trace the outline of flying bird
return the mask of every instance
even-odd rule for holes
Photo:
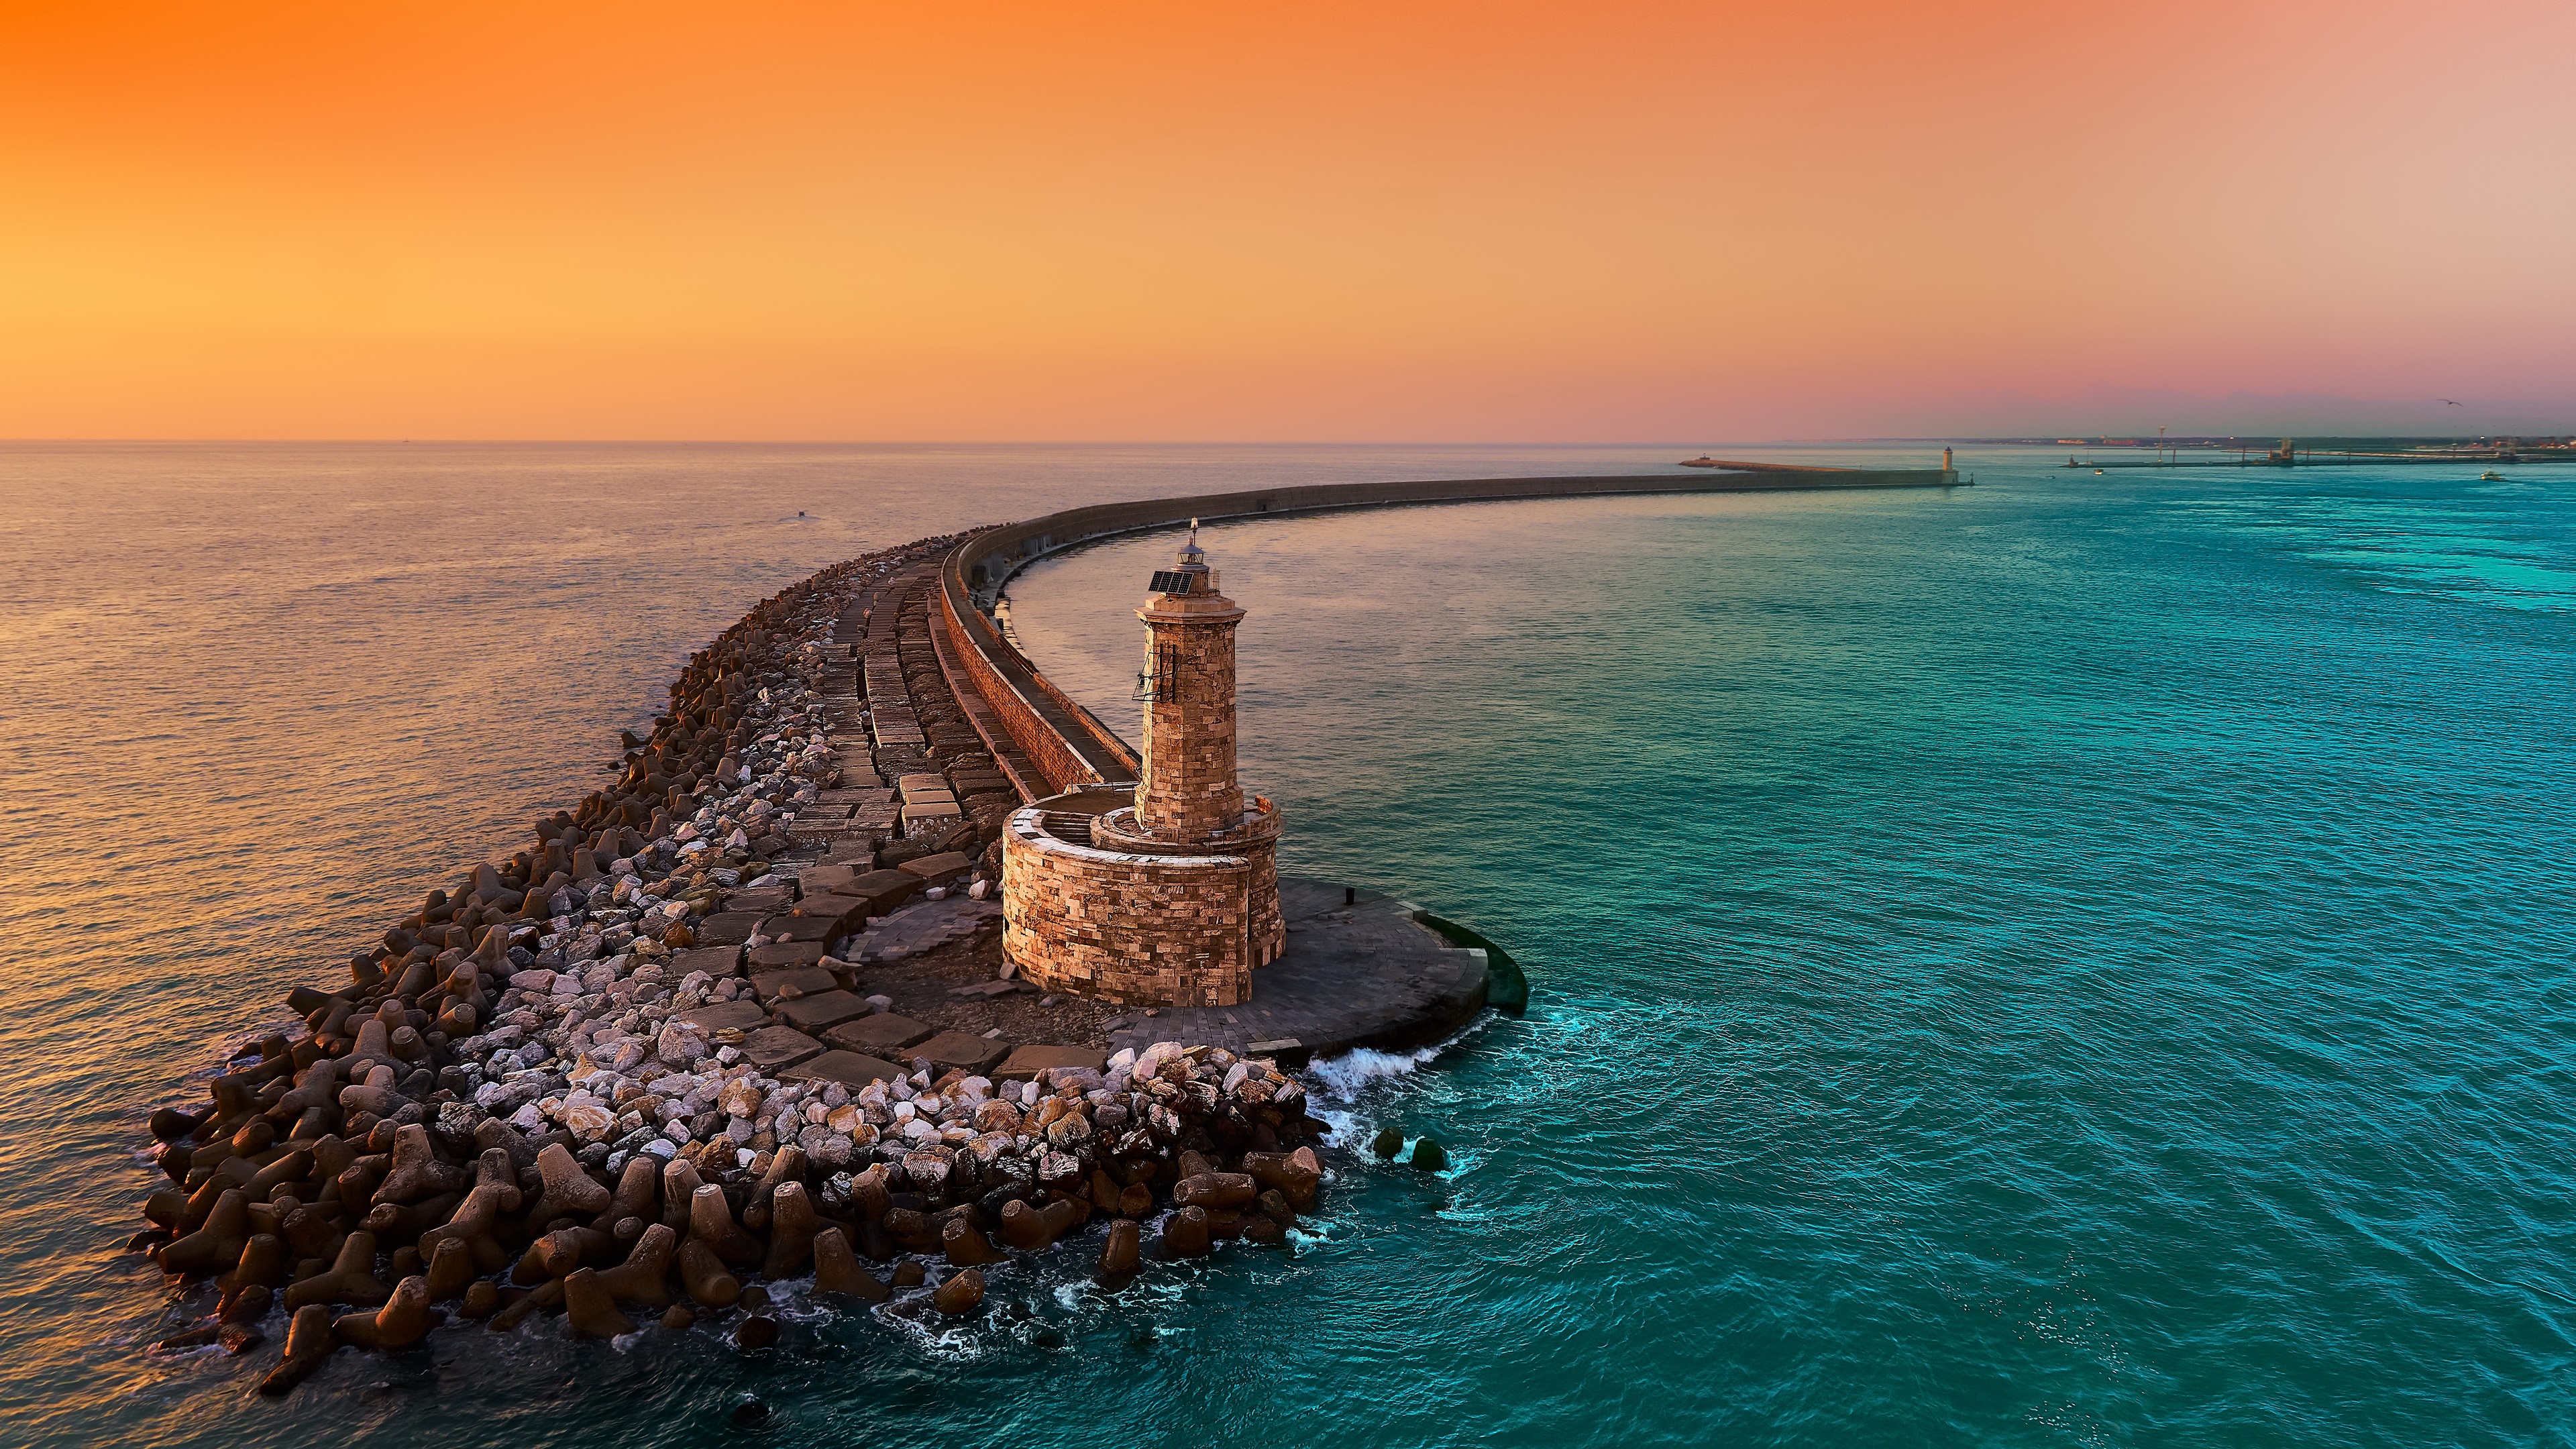
[[[2453,406],[2463,406],[2463,404],[2455,400],[2446,399],[2437,399],[2437,401]]]

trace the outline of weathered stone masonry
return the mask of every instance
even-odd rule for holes
[[[1251,966],[1245,956],[1254,863],[1246,857],[1218,855],[1184,858],[1133,855],[1065,842],[1046,833],[1041,810],[1030,809],[1016,815],[1005,832],[1005,951],[1028,977],[1044,987],[1101,999],[1168,1005],[1237,1005],[1248,999]]]
[[[1095,815],[1036,804],[1015,814],[1004,836],[1005,950],[1025,976],[1043,987],[1134,1004],[1174,1006],[1237,1005],[1252,999],[1252,972],[1285,949],[1285,928],[1276,879],[1277,812],[1265,798],[1247,807],[1236,773],[1234,633],[1245,612],[1218,591],[1193,532],[1174,569],[1155,574],[1154,594],[1137,614],[1149,631],[1137,695],[1144,704],[1145,747],[1132,804]]]

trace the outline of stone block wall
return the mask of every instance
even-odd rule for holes
[[[1277,882],[1276,857],[1282,822],[1275,806],[1261,797],[1255,811],[1246,814],[1233,830],[1213,841],[1167,842],[1142,833],[1133,808],[1114,809],[1091,819],[1089,844],[1103,852],[1156,859],[1185,856],[1237,855],[1251,863],[1251,874],[1247,889],[1247,928],[1253,965],[1256,969],[1278,958],[1286,946],[1286,931]]]
[[[1040,988],[1133,1005],[1176,1006],[1235,1006],[1250,1000],[1256,875],[1272,863],[1241,856],[1166,857],[1115,853],[1060,840],[1044,831],[1040,809],[1015,812],[1004,833],[1004,950],[1023,976]],[[1278,911],[1275,876],[1269,877],[1269,911]]]
[[[968,642],[955,653],[960,670],[993,713],[993,719],[1032,766],[1046,792],[1058,793],[1099,781],[1099,775],[1002,675],[984,649],[974,646],[972,632],[959,620],[953,601],[944,600],[954,637]]]

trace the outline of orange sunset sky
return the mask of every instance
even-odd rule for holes
[[[0,437],[1724,439],[2073,430],[2576,430],[2576,3],[2534,3],[1804,4],[1105,4],[17,3],[0,31]]]

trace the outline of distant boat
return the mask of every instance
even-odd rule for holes
[[[1696,459],[1683,461],[1680,466],[1704,468],[1717,468],[1723,465],[1705,454]]]
[[[2094,471],[2096,476],[2102,476],[2105,474],[2105,470],[2097,467]]]
[[[2503,475],[2491,469],[2482,472],[2478,481],[2504,481]]]

